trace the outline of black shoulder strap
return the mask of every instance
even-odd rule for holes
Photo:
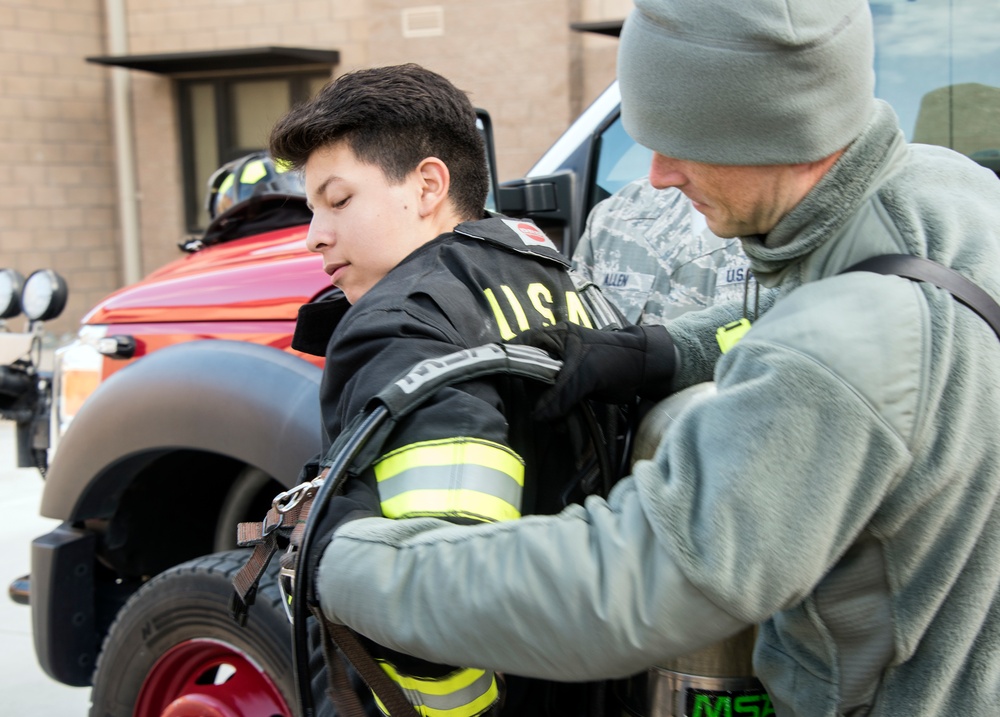
[[[990,326],[996,335],[1000,338],[1000,305],[983,289],[959,273],[934,261],[910,255],[882,255],[863,260],[840,273],[864,271],[885,275],[895,275],[912,280],[927,282],[950,292],[956,300],[973,310]]]

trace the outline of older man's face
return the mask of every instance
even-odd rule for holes
[[[812,165],[772,165],[756,166],[716,165],[677,159],[654,153],[649,177],[653,186],[659,188],[676,187],[692,201],[694,208],[703,214],[710,229],[717,235],[724,238],[768,233],[809,191],[821,175],[811,171]]]

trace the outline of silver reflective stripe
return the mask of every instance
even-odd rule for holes
[[[621,314],[608,300],[597,285],[571,270],[569,273],[576,287],[577,291],[590,315],[594,324],[594,328],[601,329],[620,329],[625,326],[621,319]]]
[[[505,351],[496,344],[488,344],[473,348],[461,350],[438,358],[425,359],[412,368],[406,375],[394,384],[407,394],[412,394],[425,385],[450,376],[457,378],[473,373],[479,366],[506,360]]]
[[[439,679],[425,678],[415,678],[404,675],[393,675],[394,670],[389,671],[390,676],[400,687],[408,701],[416,708],[425,707],[431,710],[443,711],[458,710],[477,701],[489,692],[494,682],[494,675],[492,671],[470,670],[459,670]],[[444,694],[423,691],[413,686],[422,682],[434,684],[447,683],[454,680],[462,674],[470,671],[481,672],[480,676],[466,686]],[[477,705],[473,710],[455,712],[455,716],[479,714],[485,706]]]
[[[379,498],[383,502],[407,492],[425,490],[469,490],[491,495],[519,508],[521,503],[522,488],[513,478],[502,471],[489,467],[472,464],[422,466],[407,469],[390,478],[378,481]]]
[[[484,672],[478,679],[464,688],[444,695],[430,694],[404,688],[404,693],[413,704],[421,704],[432,709],[441,710],[452,710],[471,703],[488,692],[493,683],[493,672]],[[418,702],[413,702],[415,697]]]
[[[539,367],[542,373],[549,372],[556,373],[560,370],[562,365],[561,361],[553,358],[541,349],[531,346],[515,344],[505,344],[504,347],[510,361]]]

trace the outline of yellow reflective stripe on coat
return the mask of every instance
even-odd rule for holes
[[[416,677],[399,673],[392,664],[379,660],[379,664],[387,674],[402,690],[417,712],[425,717],[475,717],[489,708],[497,701],[499,693],[494,674],[480,669],[458,669],[440,678]],[[388,714],[388,711],[376,695],[375,700],[383,714]]]
[[[482,521],[497,521],[519,518],[524,482],[524,462],[517,453],[502,445],[476,438],[458,437],[410,444],[386,454],[374,465],[382,511],[389,518],[424,516],[454,517]]]

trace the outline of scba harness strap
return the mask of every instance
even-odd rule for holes
[[[361,475],[383,454],[383,447],[398,422],[445,387],[490,375],[503,375],[552,384],[563,364],[537,348],[518,345],[490,344],[420,362],[376,395],[340,435],[320,463],[316,477],[276,496],[263,522],[239,524],[239,546],[254,548],[250,558],[234,579],[234,593],[231,603],[234,618],[244,625],[259,582],[274,554],[287,545],[281,557],[280,581],[286,609],[293,626],[295,670],[303,717],[315,715],[310,681],[307,624],[308,571],[295,569],[299,558],[313,549],[312,526],[319,524],[331,496],[339,494],[348,477]],[[366,714],[350,686],[337,650],[348,659],[392,717],[418,714],[398,685],[387,676],[348,628],[327,622],[318,607],[312,609],[320,624],[330,684],[330,697],[340,714]],[[599,464],[605,486],[614,482],[614,461],[608,459],[605,439],[587,403],[580,408],[583,422],[600,457]]]
[[[954,270],[931,260],[910,255],[881,255],[861,261],[840,273],[864,271],[885,275],[894,275],[911,280],[929,283],[951,293],[956,300],[974,311],[989,325],[996,335],[1000,339],[1000,304],[981,287]]]
[[[893,254],[875,256],[857,263],[838,273],[868,272],[883,275],[893,275],[913,281],[929,283],[952,294],[954,299],[972,310],[986,322],[1000,339],[1000,304],[982,288],[955,270],[928,259],[911,255]],[[717,339],[723,354],[735,346],[751,327],[751,321],[746,318],[747,304],[745,295],[744,302],[744,318],[721,327],[717,331]]]
[[[344,482],[350,474],[348,469],[358,450],[371,438],[375,428],[390,415],[384,406],[377,406],[375,410],[362,413],[342,434],[343,440],[336,442],[327,454],[316,477],[276,496],[262,523],[241,523],[238,528],[238,546],[254,548],[251,557],[234,578],[234,593],[231,600],[232,614],[239,624],[245,625],[249,607],[253,604],[258,584],[272,558],[282,545],[287,546],[280,558],[279,584],[285,609],[293,628],[293,657],[297,688],[303,717],[311,717],[315,714],[309,670],[308,637],[305,632],[307,606],[317,621],[328,678],[328,696],[340,715],[347,717],[366,717],[367,713],[351,684],[338,650],[344,655],[393,717],[419,717],[396,684],[385,675],[349,628],[328,622],[318,607],[308,606],[304,597],[293,601],[293,595],[306,595],[305,570],[296,570],[298,560],[309,548],[306,531],[309,516],[318,499],[324,507],[328,497],[340,493]],[[331,489],[321,494],[324,487]]]

